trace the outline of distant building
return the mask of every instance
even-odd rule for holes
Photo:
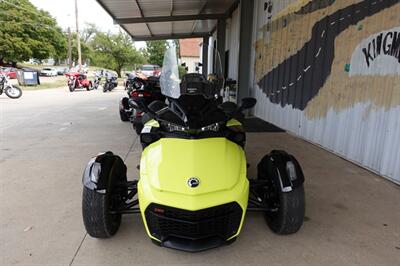
[[[199,66],[200,58],[200,52],[202,40],[201,38],[194,38],[192,39],[183,39],[179,40],[180,56],[180,62],[181,64],[185,63],[188,68],[188,73],[192,73],[197,72],[195,68]]]

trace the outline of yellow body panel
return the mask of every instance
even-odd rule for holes
[[[148,229],[144,213],[149,203],[155,203],[172,207],[193,211],[220,205],[231,202],[236,202],[241,206],[243,213],[239,229],[234,237],[238,235],[242,226],[248,202],[249,184],[246,174],[247,165],[243,149],[238,145],[224,138],[189,139],[169,138],[163,138],[145,148],[142,155],[140,166],[140,179],[138,183],[138,196],[140,209],[148,235],[152,238]],[[190,187],[187,182],[190,177],[197,177],[200,181],[199,187],[194,188]]]
[[[234,119],[230,119],[227,123],[226,125],[227,127],[238,126],[242,126],[242,125],[238,120]]]
[[[145,126],[158,127],[160,127],[159,122],[155,121],[157,120],[152,119],[145,123]]]

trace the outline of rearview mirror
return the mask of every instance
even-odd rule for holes
[[[227,101],[219,105],[219,106],[227,115],[232,116],[237,112],[238,108],[236,104],[232,102]]]
[[[257,101],[255,98],[247,97],[249,98],[244,98],[242,99],[242,103],[240,109],[243,110],[250,109],[254,107],[256,105]]]

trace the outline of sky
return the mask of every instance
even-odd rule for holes
[[[120,28],[118,25],[114,25],[112,18],[108,15],[104,9],[94,0],[78,0],[78,11],[79,27],[81,31],[87,23],[92,23],[96,24],[99,29],[105,31],[118,32]],[[30,0],[30,2],[40,9],[48,11],[53,17],[55,17],[58,23],[63,29],[67,29],[69,26],[73,30],[75,30],[75,9],[74,0]],[[136,42],[135,45],[137,48],[141,48],[145,46],[144,42]]]

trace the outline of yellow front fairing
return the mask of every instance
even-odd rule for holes
[[[232,202],[237,202],[243,211],[240,227],[235,236],[239,234],[247,206],[248,199],[249,183],[246,176],[246,162],[243,149],[238,145],[224,138],[189,139],[169,138],[163,138],[145,148],[142,155],[140,167],[140,179],[138,185],[138,195],[140,208],[143,219],[145,210],[150,203],[154,203],[181,209],[193,211],[199,210]],[[195,176],[200,182],[197,187],[189,187],[188,180]],[[151,236],[144,218],[147,232]]]

